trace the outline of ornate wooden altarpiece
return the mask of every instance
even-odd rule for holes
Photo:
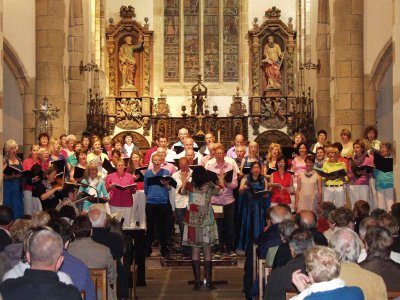
[[[288,126],[288,134],[291,135],[291,123],[290,113],[293,113],[296,105],[294,76],[294,65],[295,33],[293,29],[292,19],[290,17],[287,25],[280,18],[281,11],[274,6],[265,12],[266,19],[260,26],[257,24],[258,18],[254,19],[253,29],[248,32],[249,36],[250,56],[250,85],[251,87],[249,101],[250,107],[251,121],[254,136],[260,134],[259,128],[262,126],[269,129],[281,129]]]
[[[248,136],[248,121],[246,105],[242,102],[242,98],[239,94],[239,88],[234,96],[232,96],[232,102],[230,108],[230,116],[226,117],[218,117],[218,105],[212,107],[213,112],[211,114],[207,97],[208,89],[202,82],[201,75],[198,75],[198,82],[191,89],[191,101],[190,110],[187,114],[187,107],[182,105],[182,117],[169,117],[169,107],[166,100],[166,96],[162,93],[157,103],[154,108],[154,115],[152,118],[152,133],[153,137],[161,133],[165,134],[169,138],[169,142],[177,140],[178,132],[180,128],[184,127],[188,129],[190,134],[199,145],[203,145],[205,132],[213,132],[216,138],[227,147],[230,147],[235,135],[240,133],[244,135],[247,140]]]
[[[120,11],[121,20],[117,24],[111,19],[106,31],[108,68],[108,93],[106,103],[106,133],[112,136],[116,127],[130,131],[139,129],[143,127],[143,133],[149,135],[150,123],[150,118],[152,114],[152,107],[153,99],[150,95],[151,87],[151,70],[153,51],[153,31],[149,31],[148,18],[145,18],[146,25],[142,26],[134,19],[136,17],[135,10],[132,6],[121,6]],[[139,140],[143,140],[142,136]]]

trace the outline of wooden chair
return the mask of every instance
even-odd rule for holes
[[[389,291],[388,293],[387,291],[388,299],[394,299],[398,297],[400,297],[400,291]]]
[[[89,269],[90,275],[94,285],[96,293],[97,299],[98,300],[106,300],[107,298],[108,287],[106,269]]]
[[[297,295],[299,294],[296,292],[290,292],[288,291],[284,294],[286,294],[286,300],[288,300]]]
[[[258,267],[257,262],[258,259],[257,254],[257,249],[258,245],[257,244],[253,244],[253,250],[252,248],[253,252],[253,279],[254,281],[257,275],[257,265]]]
[[[258,259],[257,264],[258,272],[259,292],[259,300],[262,300],[264,296],[263,290],[267,283],[268,277],[271,271],[271,268],[267,266],[266,261],[265,259]]]

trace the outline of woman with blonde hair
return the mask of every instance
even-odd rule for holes
[[[85,185],[79,188],[79,193],[83,192],[88,194],[93,197],[99,197],[108,198],[109,195],[106,189],[105,183],[102,179],[98,174],[97,167],[91,163],[86,166],[84,177],[80,183]],[[82,210],[82,212],[87,212],[92,205],[90,201],[84,199]]]
[[[95,139],[92,145],[92,152],[87,155],[87,159],[89,163],[94,164],[97,166],[99,176],[102,176],[104,179],[106,175],[104,171],[104,175],[103,172],[102,163],[105,159],[109,159],[108,158],[107,154],[103,153],[101,147],[101,143],[100,139]]]
[[[343,129],[340,134],[341,139],[343,148],[341,152],[341,156],[347,158],[351,158],[353,154],[353,143],[351,140],[351,134],[350,130],[346,129]]]
[[[39,160],[39,164],[44,172],[45,171],[50,167],[50,159],[49,161],[50,154],[48,149],[46,148],[40,148],[38,152]]]
[[[71,134],[66,137],[67,143],[67,149],[65,149],[66,152],[68,157],[67,158],[75,153],[74,150],[74,146],[77,141],[77,139],[75,135],[74,135]]]
[[[277,166],[277,161],[278,157],[282,155],[282,150],[280,144],[276,143],[271,143],[269,147],[267,156],[265,162],[264,161],[265,166],[264,171],[267,178],[270,178],[271,174],[278,169]]]
[[[250,167],[253,162],[259,162],[262,166],[263,164],[262,158],[259,155],[259,147],[257,142],[250,142],[248,146],[248,156],[243,158],[241,162],[240,170],[240,174],[241,172],[243,175],[244,168],[248,168],[250,171]],[[246,172],[247,175],[250,172]]]
[[[14,140],[11,139],[6,141],[4,146],[5,154],[5,158],[3,164],[4,169],[8,166],[19,171],[19,173],[16,171],[9,175],[3,174],[4,183],[3,194],[3,204],[9,206],[13,209],[14,215],[14,220],[22,217],[24,213],[23,199],[22,184],[22,177],[21,173],[23,169],[22,161],[17,157],[18,147],[18,143]]]

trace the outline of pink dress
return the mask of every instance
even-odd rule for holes
[[[292,169],[294,172],[294,185],[297,185],[297,179],[300,173],[302,173],[306,170],[306,166],[305,161],[300,158],[300,156],[298,156],[294,158],[292,162]]]

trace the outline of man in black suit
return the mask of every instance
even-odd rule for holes
[[[303,252],[304,252],[314,246],[314,241],[311,232],[307,230],[299,228],[294,231],[291,236],[291,240],[289,244],[293,259],[284,266],[274,269],[268,277],[266,291],[264,294],[264,299],[269,300],[283,300],[286,298],[285,293],[287,291],[297,291],[295,287],[292,283],[292,273],[297,270],[301,269],[302,273],[306,273],[304,257]]]
[[[296,216],[295,220],[298,226],[301,228],[308,230],[312,233],[314,240],[315,244],[318,245],[324,246],[328,246],[328,242],[325,236],[317,230],[318,219],[315,213],[311,211],[305,210],[299,212]]]
[[[8,206],[4,205],[0,205],[0,252],[2,252],[6,246],[12,243],[12,242],[9,230],[13,222],[13,210]]]
[[[50,300],[77,300],[81,299],[80,293],[74,286],[65,284],[59,281],[57,273],[62,264],[64,259],[63,252],[63,242],[60,235],[50,229],[42,227],[38,227],[31,232],[27,239],[27,249],[26,257],[31,267],[25,271],[24,276],[14,279],[9,279],[3,282],[0,286],[0,292],[4,300],[13,299]]]

